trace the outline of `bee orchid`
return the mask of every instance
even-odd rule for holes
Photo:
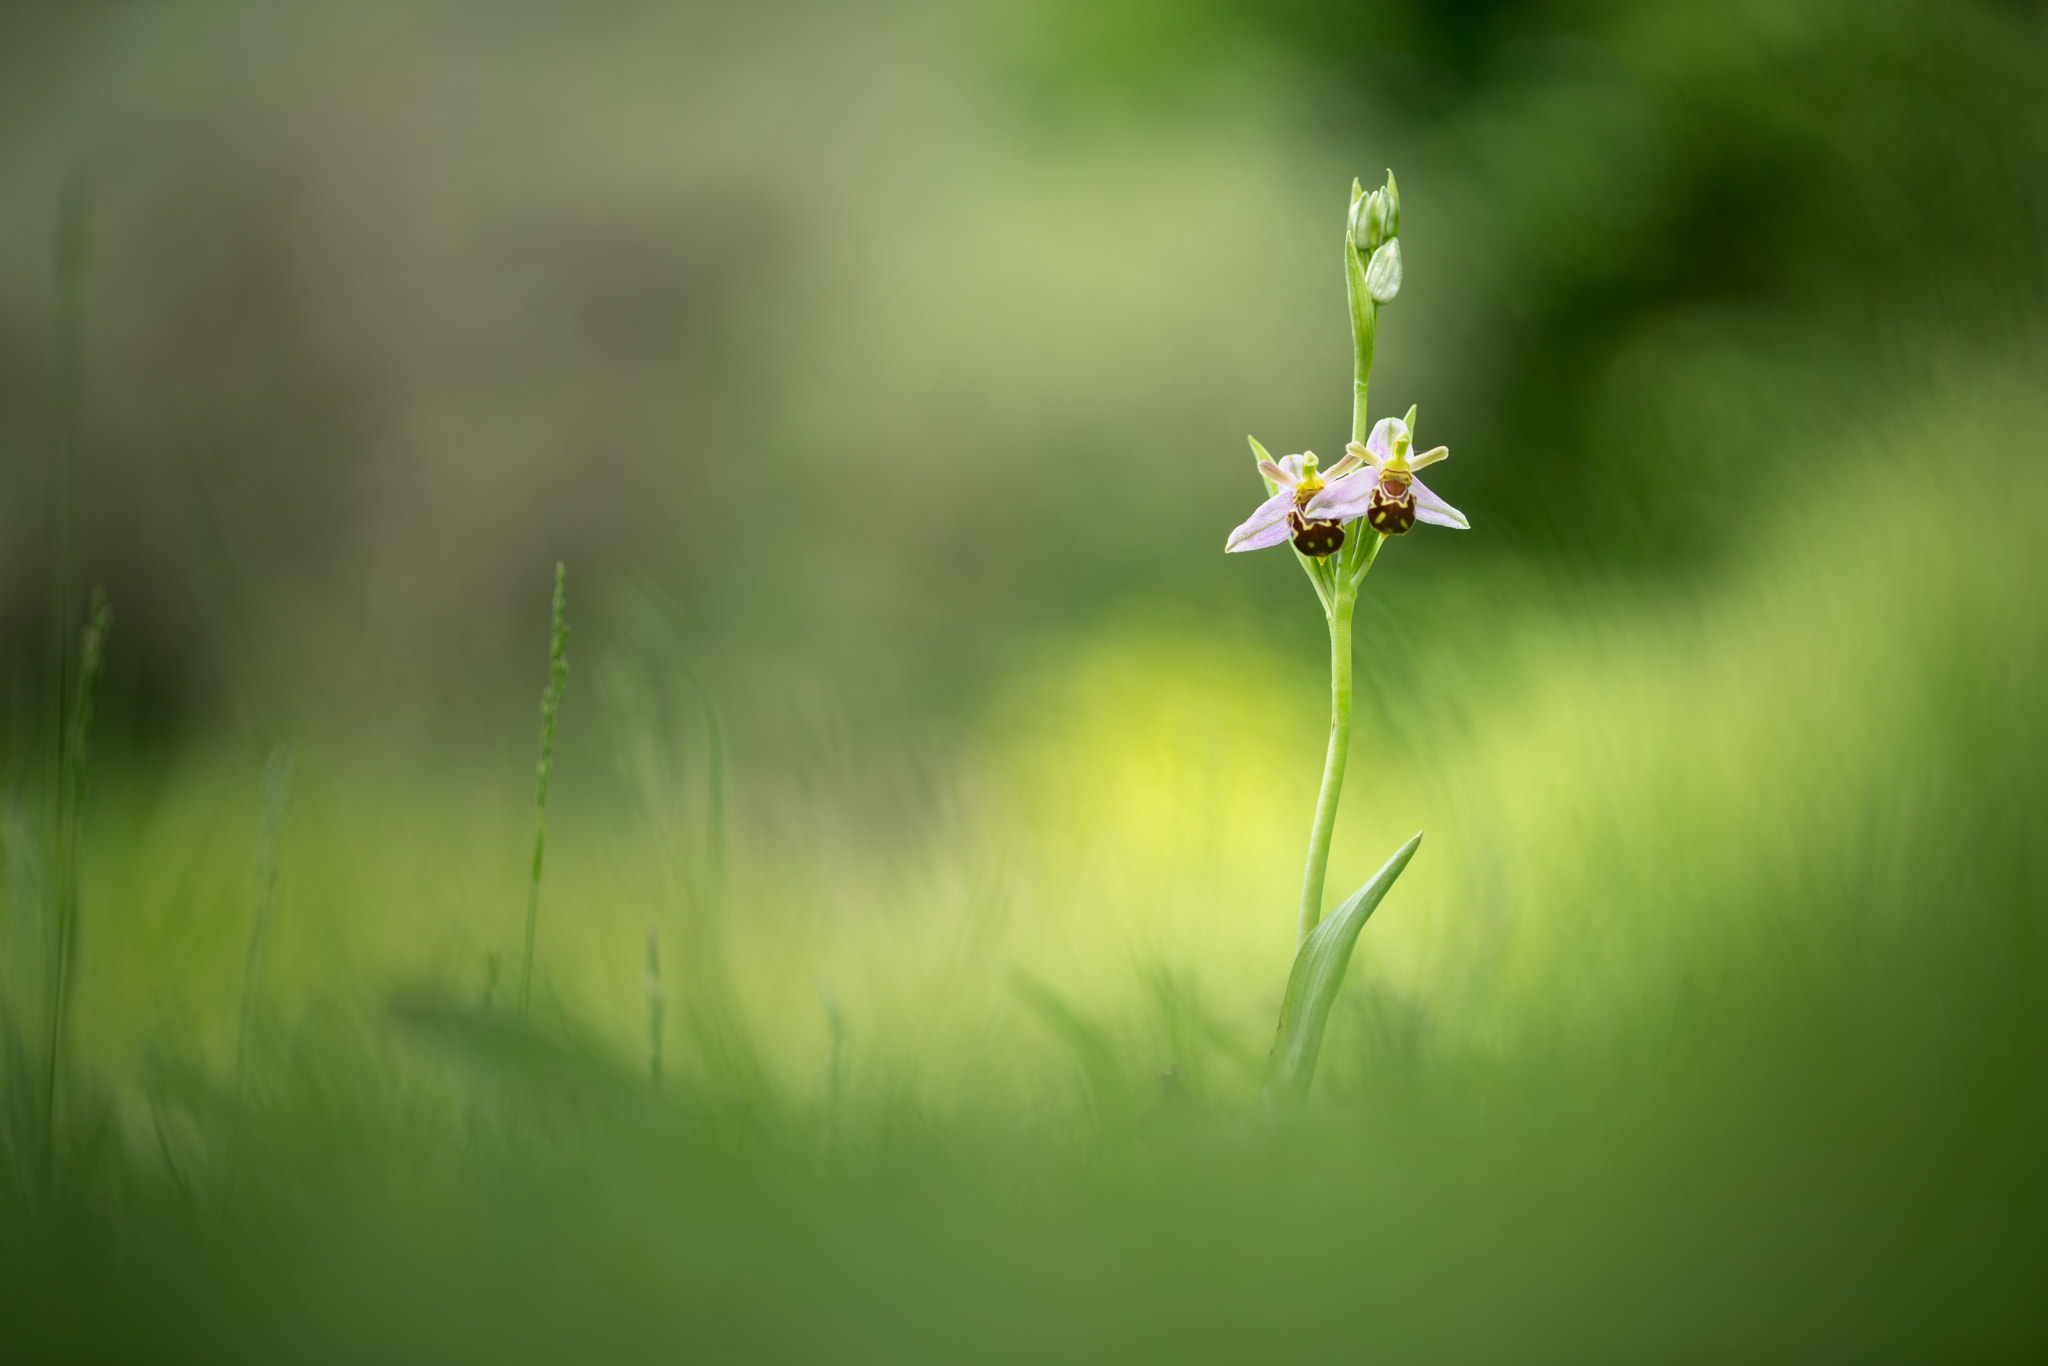
[[[1411,455],[1413,408],[1406,419],[1382,418],[1364,444],[1350,442],[1346,455],[1326,471],[1319,471],[1317,458],[1311,451],[1272,460],[1253,442],[1259,454],[1258,468],[1275,490],[1226,540],[1226,553],[1268,548],[1290,540],[1301,554],[1319,559],[1337,552],[1344,544],[1347,524],[1362,518],[1381,535],[1403,535],[1418,521],[1459,529],[1470,529],[1466,516],[1431,491],[1415,476],[1415,471],[1449,457],[1446,446]]]
[[[1304,503],[1303,517],[1345,523],[1363,516],[1369,526],[1384,535],[1402,535],[1418,521],[1458,529],[1470,529],[1466,517],[1422,484],[1414,472],[1448,457],[1448,448],[1442,447],[1411,455],[1413,408],[1406,419],[1384,418],[1375,426],[1366,444],[1350,443],[1345,460],[1356,473],[1346,480],[1333,480]]]
[[[1335,553],[1345,542],[1344,519],[1311,511],[1312,503],[1338,489],[1349,495],[1366,463],[1365,455],[1349,453],[1326,472],[1319,472],[1317,457],[1311,452],[1287,455],[1277,461],[1267,458],[1255,440],[1252,445],[1259,455],[1258,468],[1276,491],[1228,536],[1225,552],[1249,551],[1274,546],[1291,539],[1301,554],[1318,558]],[[1356,491],[1362,497],[1368,490],[1361,484]]]
[[[1330,852],[1351,743],[1353,676],[1353,619],[1361,587],[1388,538],[1406,533],[1419,521],[1460,529],[1470,527],[1466,517],[1423,485],[1416,472],[1447,457],[1446,447],[1413,454],[1415,408],[1400,419],[1369,420],[1368,394],[1380,309],[1394,300],[1401,286],[1400,202],[1391,171],[1384,187],[1369,194],[1354,180],[1345,235],[1345,267],[1353,346],[1351,437],[1345,455],[1325,471],[1309,451],[1273,460],[1254,438],[1250,443],[1269,496],[1226,538],[1227,553],[1291,544],[1321,606],[1330,632],[1331,719],[1321,785],[1312,823],[1296,918],[1296,955],[1283,1000],[1269,1072],[1270,1095],[1303,1096],[1310,1085],[1329,1014],[1363,923],[1417,850],[1419,834],[1400,849],[1375,878],[1325,918],[1322,907]]]

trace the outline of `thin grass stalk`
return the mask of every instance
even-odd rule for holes
[[[83,359],[85,258],[89,212],[84,192],[74,182],[60,200],[52,265],[52,424],[47,475],[49,555],[49,582],[46,698],[50,711],[47,793],[49,797],[47,915],[44,1065],[40,1088],[44,1175],[54,1158],[56,1076],[59,1052],[61,984],[67,948],[62,927],[67,891],[71,765],[67,753],[75,700],[78,620],[75,518]]]
[[[76,969],[79,916],[77,845],[85,791],[84,776],[95,716],[96,695],[103,667],[104,646],[113,616],[102,589],[94,589],[91,615],[81,634],[76,694],[70,712],[71,724],[61,740],[63,778],[55,876],[57,908],[52,985],[44,1084],[45,1146],[46,1156],[54,1163],[58,1090],[64,1035]]]
[[[649,1061],[650,1079],[653,1087],[660,1088],[663,1077],[663,1042],[665,1015],[665,995],[660,968],[660,944],[658,930],[651,927],[646,935],[646,961],[644,983],[646,999],[649,1040]]]
[[[246,1075],[248,1051],[260,995],[261,973],[277,897],[279,840],[289,801],[294,759],[290,746],[280,743],[272,747],[264,769],[262,809],[259,816],[255,850],[256,903],[247,952],[237,1034],[236,1065],[237,1094],[241,1092]]]
[[[566,645],[569,630],[565,618],[566,565],[557,562],[552,607],[549,678],[541,700],[542,723],[540,757],[537,765],[536,832],[532,859],[519,1002],[521,1017],[528,1013],[536,935],[538,900],[543,868],[546,828],[545,815],[556,723],[568,671]]]
[[[842,1121],[846,1071],[847,1023],[843,1009],[832,991],[821,981],[818,985],[818,994],[829,1026],[831,1041],[826,1073],[825,1116],[825,1138],[828,1149],[836,1145]]]
[[[685,659],[677,659],[680,669],[700,699],[705,719],[707,747],[707,797],[705,843],[705,899],[710,912],[714,916],[722,912],[726,890],[727,866],[725,743],[721,716],[710,691]]]

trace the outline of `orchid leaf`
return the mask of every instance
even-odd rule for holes
[[[1270,1059],[1270,1088],[1275,1095],[1296,1098],[1306,1095],[1311,1083],[1328,1018],[1362,927],[1413,857],[1422,837],[1419,831],[1363,886],[1317,925],[1300,946],[1286,988],[1276,1040]]]

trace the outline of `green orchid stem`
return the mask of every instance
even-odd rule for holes
[[[1354,394],[1351,441],[1364,444],[1371,430],[1367,412],[1369,380],[1376,340],[1377,306],[1365,289],[1362,268],[1347,236],[1346,249],[1348,261],[1347,282],[1354,336]]]
[[[1354,592],[1341,576],[1329,620],[1331,651],[1332,713],[1325,767],[1313,823],[1299,909],[1297,944],[1304,942],[1320,920],[1328,857],[1348,757],[1352,699],[1351,620]]]
[[[1352,617],[1358,591],[1386,538],[1359,523],[1353,524],[1347,546],[1327,562],[1331,580],[1328,619],[1331,647],[1332,714],[1325,767],[1313,822],[1298,917],[1297,946],[1304,942],[1320,921],[1329,852],[1348,759],[1353,685]]]
[[[1313,822],[1298,914],[1297,945],[1304,943],[1320,921],[1329,852],[1348,759],[1353,689],[1352,615],[1359,587],[1385,539],[1360,520],[1351,524],[1344,548],[1324,562],[1326,579],[1310,574],[1324,592],[1331,646],[1332,713],[1325,767]],[[1347,287],[1354,341],[1354,396],[1351,441],[1363,444],[1369,436],[1368,391],[1376,338],[1377,306],[1366,287],[1363,264],[1348,229],[1344,241]]]

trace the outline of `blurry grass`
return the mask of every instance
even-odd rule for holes
[[[192,473],[207,603],[257,731],[367,697],[377,731],[300,734],[290,823],[265,852],[259,752],[204,742],[91,777],[74,1071],[56,1180],[29,1170],[42,867],[29,803],[8,793],[0,1082],[0,1359],[913,1359],[2037,1359],[2048,1248],[2048,908],[2041,355],[1998,332],[2038,294],[2030,17],[1994,8],[1627,9],[1625,41],[1511,48],[1465,92],[1376,64],[1345,90],[1257,74],[1274,53],[1213,13],[1234,77],[1167,69],[1180,97],[1132,121],[1011,122],[1003,94],[918,35],[821,10],[650,10],[644,29],[462,6],[246,23],[234,1],[93,19],[115,42],[94,58],[14,46],[6,256],[44,270],[45,184],[90,124],[111,203],[93,417],[99,538],[134,560],[115,588],[149,677],[204,678],[142,515],[169,411],[226,463]],[[1250,476],[1204,460],[1249,427],[1311,445],[1342,362],[1322,198],[1370,147],[1414,186],[1415,277],[1383,384],[1445,419],[1473,537],[1414,537],[1381,565],[1360,622],[1362,703],[1332,899],[1421,827],[1424,853],[1367,931],[1305,1114],[1259,1107],[1325,713],[1312,610],[1290,566],[1211,554]],[[644,572],[694,598],[594,597],[563,730],[531,1025],[512,1014],[532,830],[523,718],[485,764],[444,734],[528,714],[530,683],[477,660],[530,659],[528,572],[563,546],[593,585]],[[665,1076],[647,1077],[648,933],[663,944]],[[1315,4],[1266,23],[1314,32],[1305,71],[1356,58]],[[798,538],[773,557],[742,507],[768,477]],[[731,821],[702,673],[735,717]],[[0,501],[10,573],[34,553],[26,495]],[[14,389],[1,436],[29,450],[31,401]],[[1412,95],[1449,104],[1437,132],[1393,110]],[[1187,13],[1153,6],[1138,17],[1200,43]],[[932,745],[877,761],[878,732]]]
[[[515,950],[523,901],[524,786],[357,747],[307,745],[284,844],[245,1099],[229,1085],[251,905],[258,766],[224,747],[108,784],[88,823],[78,1054],[119,1135],[53,1205],[15,1195],[0,1241],[0,1304],[29,1353],[321,1359],[584,1359],[665,1352],[779,1359],[1247,1359],[1295,1349],[1418,1360],[2019,1358],[2040,1350],[2048,1072],[2048,712],[2041,400],[1995,377],[1850,434],[1817,476],[1759,468],[1757,501],[1731,510],[1724,566],[1702,587],[1406,579],[1389,558],[1363,624],[1360,746],[1331,885],[1341,896],[1418,826],[1430,841],[1367,931],[1326,1047],[1318,1108],[1285,1120],[1260,1110],[1255,1089],[1290,951],[1289,904],[1324,718],[1316,665],[1249,638],[1137,623],[1079,644],[989,704],[977,750],[870,780],[735,779],[730,892],[708,893],[703,732],[679,647],[638,623],[564,717],[532,1030],[484,1001],[488,955]],[[671,1011],[664,1086],[645,1080],[644,942],[661,932]]]

